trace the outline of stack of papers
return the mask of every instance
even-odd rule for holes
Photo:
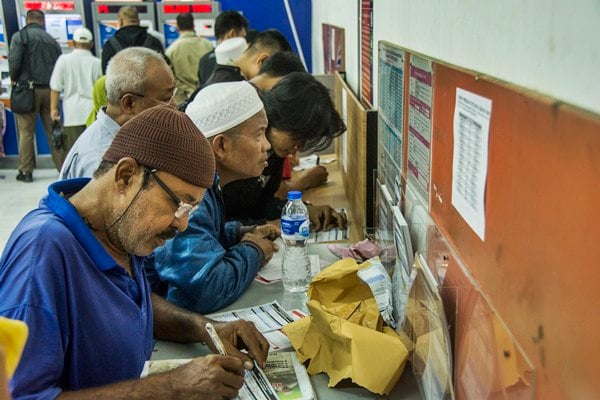
[[[259,368],[255,363],[255,368],[251,371],[245,371],[245,383],[238,395],[237,400],[313,400],[315,396],[305,367],[298,361],[294,352],[278,352],[269,354],[265,370]],[[146,362],[141,377],[152,375],[169,371],[192,361],[192,359],[172,359],[168,360],[154,360]]]
[[[349,227],[343,228],[345,229],[334,228],[327,231],[321,231],[317,232],[311,231],[308,241],[308,243],[330,242],[337,241],[347,241],[349,237]]]
[[[284,310],[278,302],[276,301],[270,303],[232,311],[208,315],[207,317],[217,321],[226,322],[242,319],[253,322],[256,327],[265,337],[269,341],[270,347],[270,351],[275,351],[291,347],[291,343],[287,337],[282,331],[282,327],[288,323],[298,319],[301,315],[294,311],[291,314]]]
[[[310,400],[316,397],[313,390],[305,367],[297,359],[295,352],[278,352],[274,353],[270,353],[264,371],[271,384],[275,390],[280,400]]]

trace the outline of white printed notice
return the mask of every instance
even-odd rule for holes
[[[485,241],[485,189],[487,174],[489,133],[489,125],[491,114],[492,102],[488,99],[461,89],[457,87],[456,98],[456,103],[454,115],[454,141],[452,187],[452,204],[462,217],[481,239]]]
[[[430,160],[431,146],[433,83],[433,73],[432,62],[413,55],[410,62],[408,121],[408,158],[407,162],[408,170],[407,177],[409,185],[414,186],[427,205],[429,200]]]

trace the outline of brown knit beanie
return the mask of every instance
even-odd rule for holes
[[[135,116],[121,127],[112,142],[102,159],[111,162],[118,162],[121,158],[130,157],[136,160],[140,165],[170,173],[191,184],[206,188],[212,187],[215,173],[215,162],[213,152],[208,141],[187,115],[170,107],[161,105],[146,110]]]

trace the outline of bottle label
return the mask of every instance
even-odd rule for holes
[[[281,224],[282,238],[286,240],[307,240],[310,234],[309,227],[309,222],[308,218],[298,219],[292,219],[283,217],[281,220]]]

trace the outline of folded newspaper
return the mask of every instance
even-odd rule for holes
[[[264,371],[256,365],[254,370],[245,372],[245,383],[238,395],[237,400],[312,400],[316,398],[305,367],[298,361],[294,352],[277,352],[269,354]],[[151,360],[147,362],[142,373],[142,377],[165,372],[190,362],[193,359],[172,359],[168,360]]]

